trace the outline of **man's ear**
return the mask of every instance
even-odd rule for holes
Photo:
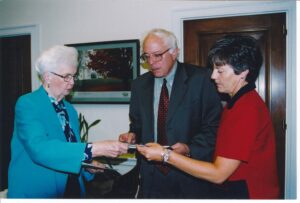
[[[172,54],[172,58],[175,60],[176,60],[179,54],[179,48],[175,48],[177,49],[174,49],[172,53],[170,54]]]

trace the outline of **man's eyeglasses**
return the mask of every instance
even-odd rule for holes
[[[158,53],[148,54],[144,53],[141,55],[141,59],[145,62],[149,62],[150,58],[152,57],[153,62],[158,62],[162,60],[164,54],[170,50],[170,48],[168,48],[168,49],[162,52],[163,53]]]
[[[78,75],[76,74],[74,75],[68,74],[64,76],[56,73],[54,72],[49,72],[59,77],[63,78],[65,82],[67,82],[71,81],[72,78],[75,82],[78,78]]]

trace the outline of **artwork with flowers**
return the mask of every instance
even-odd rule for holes
[[[67,45],[77,48],[79,55],[79,62],[77,76],[78,76],[73,89],[73,93],[70,95],[69,100],[74,103],[128,103],[130,99],[130,93],[131,83],[139,74],[139,40],[135,39],[133,40],[124,40],[104,42],[73,44]]]

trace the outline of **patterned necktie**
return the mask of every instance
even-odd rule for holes
[[[157,124],[157,141],[159,144],[163,146],[168,145],[168,142],[166,132],[166,121],[168,108],[169,100],[168,90],[166,84],[167,83],[166,79],[164,79],[163,84],[161,90],[160,98],[159,103],[158,113]],[[169,171],[169,167],[165,165],[160,164],[158,167],[162,173],[166,175]]]
[[[56,112],[63,129],[67,142],[77,142],[75,135],[71,127],[70,126],[68,113],[64,104],[62,101],[58,102],[58,103],[52,100],[52,103],[54,108]],[[69,174],[68,177],[65,189],[64,198],[80,198],[80,189],[79,176],[76,174]]]
[[[77,142],[75,135],[72,128],[70,126],[69,120],[69,116],[63,102],[61,101],[57,103],[54,102],[52,103],[54,107],[59,119],[63,129],[64,133],[66,137],[67,142]]]

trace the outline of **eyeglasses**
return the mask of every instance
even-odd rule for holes
[[[148,54],[144,53],[141,55],[141,59],[145,62],[149,62],[149,61],[152,55],[152,58],[153,62],[158,62],[162,60],[164,54],[170,50],[170,48],[168,48],[168,49],[162,52],[163,53],[158,53]]]
[[[78,75],[76,74],[74,75],[68,74],[64,76],[56,73],[54,72],[49,72],[59,77],[63,78],[65,82],[67,82],[71,81],[72,78],[75,82],[78,78]]]

